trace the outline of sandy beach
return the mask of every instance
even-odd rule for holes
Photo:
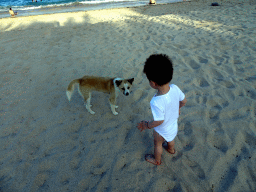
[[[71,191],[140,191],[225,192],[256,192],[256,4],[255,0],[241,1],[218,1],[221,6],[210,6],[212,1],[196,1],[150,6],[43,15],[0,19],[0,62],[1,72],[0,91],[0,192]],[[167,54],[174,62],[174,75],[172,83],[180,87],[189,102],[182,108],[179,120],[179,131],[175,141],[176,155],[171,155],[164,150],[162,157],[162,164],[158,167],[145,161],[144,154],[153,154],[153,129],[141,132],[136,127],[141,120],[152,120],[152,115],[149,103],[155,92],[150,86],[146,77],[142,72],[145,60],[153,53]],[[70,81],[85,75],[130,78],[135,77],[132,93],[129,97],[119,95],[117,102],[119,115],[115,116],[111,113],[107,95],[95,92],[92,95],[92,109],[97,114],[91,115],[86,109],[83,101],[76,89],[70,103],[66,96],[66,89]]]

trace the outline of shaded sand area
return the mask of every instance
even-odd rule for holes
[[[0,88],[1,92],[0,99],[0,191],[7,192],[50,191],[186,191],[247,192],[256,191],[256,29],[256,1],[222,1],[219,7],[210,6],[210,1],[202,1],[162,5],[83,12],[0,19],[0,71],[1,75]],[[144,61],[151,53],[163,53],[170,56],[174,63],[174,77],[172,82],[180,87],[186,95],[188,102],[181,112],[178,135],[175,139],[177,153],[173,155],[163,152],[162,165],[154,166],[144,160],[144,154],[153,153],[153,129],[140,133],[136,126],[139,121],[152,119],[149,103],[155,92],[149,85],[145,76],[142,72]],[[135,77],[133,94],[128,97],[118,96],[118,116],[112,115],[108,102],[108,97],[101,93],[93,93],[92,108],[97,114],[93,115],[88,113],[76,89],[69,104],[65,92],[69,81],[87,74],[101,76]]]

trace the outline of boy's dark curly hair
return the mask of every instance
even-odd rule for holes
[[[153,81],[154,82],[158,85],[161,86],[168,83],[172,80],[173,74],[173,65],[171,60],[167,55],[163,54],[154,54],[147,58],[147,59],[145,63],[143,72],[145,73],[149,81]]]

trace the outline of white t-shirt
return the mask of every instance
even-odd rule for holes
[[[164,120],[164,122],[160,125],[154,128],[157,133],[158,133],[168,142],[172,141],[176,136],[178,131],[178,127],[179,107],[179,102],[184,100],[185,96],[183,92],[175,85],[171,83],[169,92],[163,95],[157,96],[155,95],[152,99],[150,103],[152,112],[154,119],[154,121],[160,121]]]

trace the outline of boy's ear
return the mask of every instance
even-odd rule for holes
[[[116,85],[119,86],[121,85],[122,81],[123,80],[116,80]]]
[[[156,85],[158,84],[153,81],[149,81],[154,85],[152,86],[158,86]]]
[[[131,84],[132,84],[134,80],[134,78],[130,78],[132,79],[126,80]]]

